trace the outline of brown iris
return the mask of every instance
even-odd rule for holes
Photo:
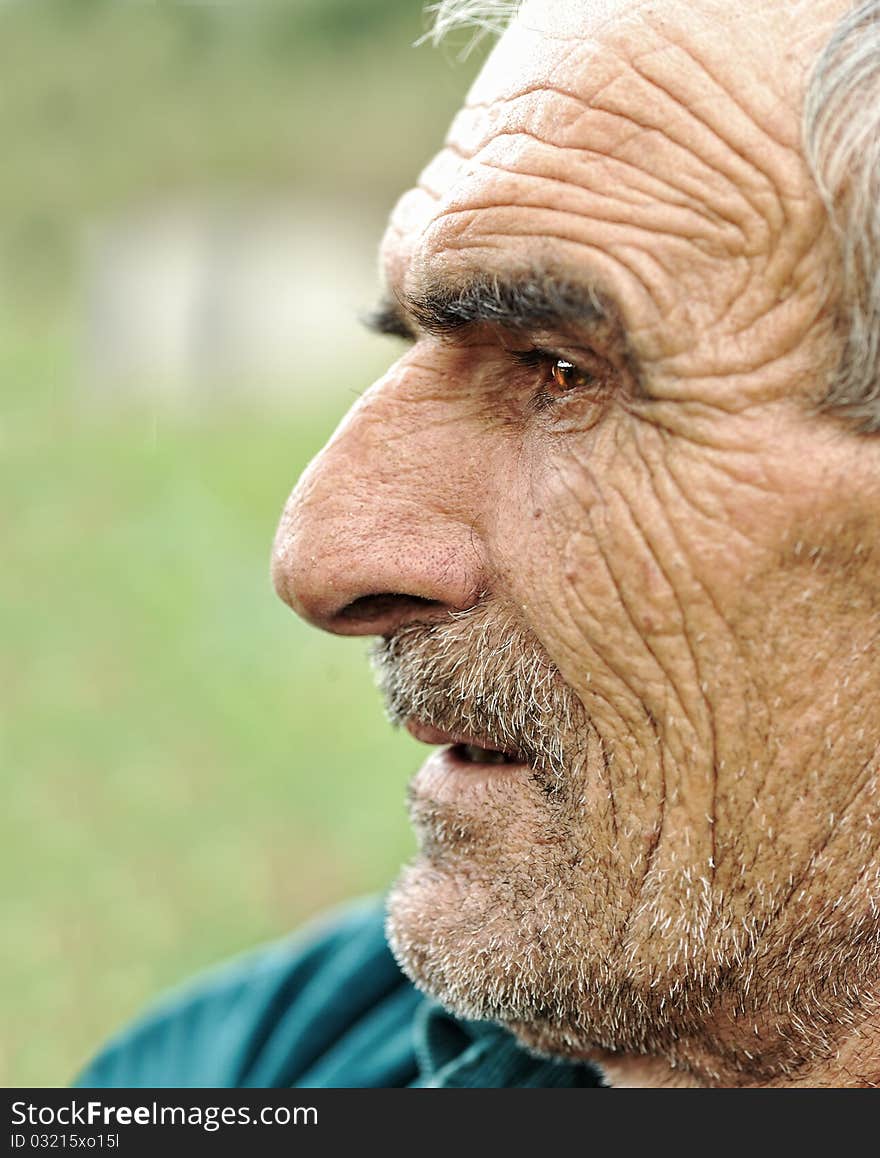
[[[567,393],[577,389],[592,386],[595,377],[564,358],[557,358],[552,361],[551,374],[553,384],[560,392]]]

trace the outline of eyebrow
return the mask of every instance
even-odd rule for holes
[[[525,274],[507,276],[478,273],[455,283],[441,282],[429,284],[419,292],[398,296],[387,293],[376,309],[364,319],[366,326],[376,333],[410,339],[416,339],[420,332],[439,337],[452,337],[469,328],[486,325],[517,331],[526,331],[543,327],[592,328],[616,318],[616,312],[594,285],[560,277],[545,271],[532,271]]]

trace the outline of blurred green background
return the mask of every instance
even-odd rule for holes
[[[387,726],[366,665],[364,641],[332,640],[298,623],[270,590],[267,557],[285,495],[351,401],[394,356],[394,347],[360,333],[356,310],[371,306],[374,254],[388,208],[433,153],[479,62],[459,63],[452,48],[411,47],[426,26],[419,0],[249,0],[224,4],[120,0],[8,0],[0,6],[0,140],[0,470],[5,558],[0,577],[0,754],[5,788],[0,835],[4,929],[0,1002],[0,1078],[4,1085],[63,1085],[101,1041],[159,991],[202,967],[289,931],[326,905],[386,886],[413,849],[403,805],[405,783],[422,758],[419,747]]]

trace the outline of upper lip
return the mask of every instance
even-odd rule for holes
[[[405,723],[405,727],[416,740],[433,745],[466,745],[491,751],[500,751],[515,759],[515,754],[484,737],[473,736],[462,733],[449,733],[414,719],[408,719]]]

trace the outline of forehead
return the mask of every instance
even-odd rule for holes
[[[484,269],[574,264],[639,315],[634,321],[648,332],[658,319],[683,308],[680,298],[702,301],[718,276],[718,263],[746,265],[757,251],[776,248],[786,229],[804,230],[804,202],[816,202],[800,149],[800,112],[807,66],[842,3],[745,1],[735,6],[710,0],[530,0],[499,42],[452,126],[445,146],[396,208],[382,248],[386,278],[395,289],[414,293],[426,279]],[[726,310],[732,287],[703,304],[710,312]]]

